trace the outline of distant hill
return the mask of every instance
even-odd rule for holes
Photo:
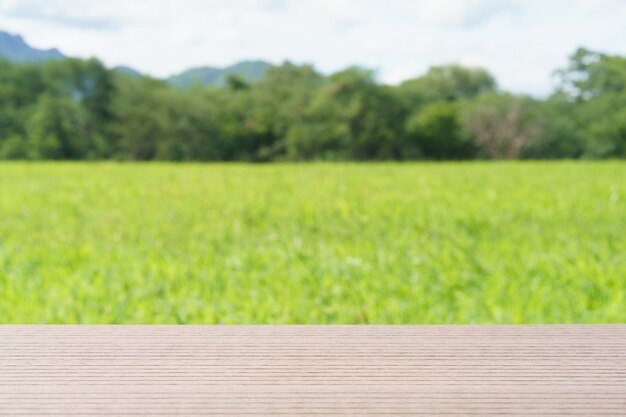
[[[130,67],[126,66],[117,66],[113,68],[113,70],[119,73],[125,74],[130,76],[134,78],[141,78],[145,76],[144,74]]]
[[[244,61],[225,68],[206,67],[194,68],[168,78],[167,81],[172,85],[179,88],[185,88],[195,84],[218,86],[225,86],[228,75],[236,75],[241,77],[248,82],[256,82],[261,80],[264,76],[266,70],[272,65],[263,61]]]
[[[207,67],[194,68],[165,79],[169,84],[178,88],[186,88],[195,84],[217,86],[225,86],[228,75],[237,75],[249,82],[258,82],[264,77],[265,71],[272,65],[266,62],[249,60],[225,68]],[[34,48],[27,44],[21,36],[2,31],[0,31],[0,57],[16,63],[32,63],[41,62],[52,59],[61,59],[65,57],[57,48],[44,50]],[[142,73],[128,66],[117,66],[112,70],[137,78],[145,77]]]
[[[45,61],[51,59],[61,59],[65,56],[57,49],[53,49],[43,50],[34,48],[28,45],[21,36],[11,34],[6,32],[0,31],[0,58],[5,58],[13,62],[24,63]]]

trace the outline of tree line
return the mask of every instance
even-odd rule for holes
[[[257,161],[362,160],[434,160],[552,158],[626,158],[626,58],[579,48],[570,58],[567,67],[558,70],[559,85],[549,97],[542,99],[509,93],[499,89],[493,76],[485,69],[451,65],[433,67],[423,76],[392,86],[379,83],[372,72],[355,66],[325,77],[309,65],[284,64],[268,69],[262,82],[251,84],[239,77],[229,77],[226,88],[195,86],[182,90],[156,79],[135,77],[108,69],[98,60],[67,59],[36,64],[17,64],[0,60],[0,159],[91,160]]]

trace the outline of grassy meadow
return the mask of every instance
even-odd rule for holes
[[[588,163],[514,163],[242,165],[0,163],[0,323],[558,323],[626,322],[626,164],[618,162]]]

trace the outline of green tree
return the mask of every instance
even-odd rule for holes
[[[324,77],[317,73],[311,65],[295,65],[289,62],[285,62],[280,66],[269,68],[266,72],[264,79],[254,87],[247,99],[247,104],[249,108],[246,119],[246,131],[253,139],[255,146],[253,150],[254,159],[264,161],[284,158],[287,151],[286,140],[292,127],[301,125],[305,118],[308,106],[316,93],[325,82]]]
[[[558,72],[562,82],[556,92],[544,101],[497,91],[495,78],[484,69],[450,65],[432,67],[425,75],[393,87],[379,83],[371,71],[353,67],[329,76],[320,75],[312,66],[286,63],[269,69],[261,82],[249,83],[235,76],[228,78],[224,87],[194,86],[184,90],[176,89],[162,81],[109,70],[97,60],[68,59],[35,64],[16,64],[0,60],[0,154],[1,158],[172,160],[241,160],[245,161],[312,160],[455,159],[479,157],[506,158],[607,158],[626,157],[626,58],[580,49],[572,55],[568,66]]]
[[[406,123],[407,142],[404,150],[406,158],[419,157],[431,159],[461,159],[474,157],[475,151],[474,146],[463,131],[457,104],[453,102],[433,102],[409,117]]]
[[[242,90],[246,90],[250,88],[250,84],[242,77],[238,75],[233,74],[229,74],[226,79],[226,84],[229,89],[235,91]]]
[[[520,153],[523,158],[543,159],[570,158],[580,158],[585,152],[585,136],[579,108],[565,94],[558,92],[545,101],[537,103],[537,116],[536,120],[540,127],[538,134],[535,139]]]
[[[27,156],[31,159],[86,159],[88,152],[89,141],[87,137],[86,118],[84,110],[78,103],[67,97],[58,97],[48,94],[44,94],[39,99],[28,121],[26,141],[28,148]]]
[[[467,67],[456,64],[448,65],[431,67],[425,75],[402,83],[398,88],[400,94],[405,104],[413,110],[418,107],[434,101],[452,101],[464,98],[472,98],[484,93],[496,91],[497,87],[495,79],[486,69]]]
[[[171,120],[168,110],[168,97],[176,93],[163,82],[147,78],[137,80],[121,75],[118,79],[118,93],[115,97],[114,107],[116,123],[113,128],[114,136],[113,156],[118,159],[141,160],[152,160],[156,158],[159,146],[163,141],[174,140]]]
[[[402,127],[402,113],[400,104],[390,88],[376,83],[372,72],[357,68],[349,68],[330,77],[329,83],[317,92],[308,110],[302,126],[293,127],[288,135],[288,145],[290,157],[310,159],[313,148],[326,158],[363,160],[370,159],[390,159],[399,157],[399,145],[398,140]],[[309,146],[306,142],[321,133],[326,136],[316,140],[314,146]]]
[[[561,79],[560,93],[569,97],[576,109],[576,117],[584,139],[582,156],[589,158],[599,158],[622,157],[626,156],[625,145],[626,137],[624,130],[624,108],[626,108],[626,57],[615,56],[580,48],[570,58],[569,65],[557,72]]]
[[[585,144],[583,156],[589,158],[605,158],[626,157],[626,94],[607,93],[585,103],[581,104],[581,111],[584,115],[585,131]]]
[[[591,100],[604,94],[610,93],[615,94],[621,94],[626,93],[626,57],[609,55],[583,48],[579,48],[574,54],[570,56],[569,64],[566,68],[558,70],[557,73],[561,80],[561,90],[569,94],[576,99],[580,101]]]

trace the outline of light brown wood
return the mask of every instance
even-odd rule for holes
[[[305,327],[99,326],[0,326],[0,416],[55,416],[140,415],[177,416],[338,415],[371,416],[420,415],[541,415],[626,416],[626,326],[423,326]]]

